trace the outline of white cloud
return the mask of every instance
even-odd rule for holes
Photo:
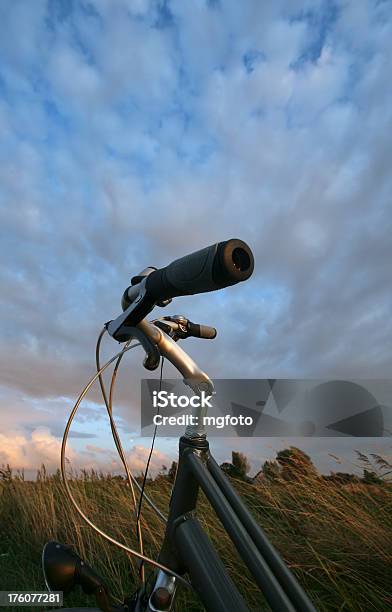
[[[95,68],[87,63],[81,53],[77,53],[75,49],[71,48],[67,45],[58,45],[53,48],[49,68],[48,76],[56,94],[61,102],[61,107],[64,108],[71,106],[76,102],[88,108],[90,113],[93,106],[101,102],[102,94],[102,81],[100,76]]]
[[[136,473],[144,472],[150,449],[136,444],[127,455],[132,470]],[[151,470],[151,474],[155,474],[162,469],[163,466],[170,467],[172,459],[165,453],[156,449],[154,449],[150,464]]]
[[[48,428],[41,427],[34,430],[30,436],[10,432],[6,434],[0,433],[0,463],[9,464],[15,470],[20,469],[31,470],[38,469],[43,462],[50,471],[57,469],[60,463],[60,459],[61,441],[57,438],[52,436]],[[75,454],[70,447],[67,453],[67,457],[71,460],[75,458]]]
[[[13,470],[24,470],[29,474],[33,473],[44,464],[48,473],[54,473],[60,466],[61,439],[52,435],[48,427],[38,427],[28,435],[16,432],[0,433],[0,465],[9,464]],[[82,469],[100,469],[106,472],[124,473],[122,464],[116,452],[96,445],[87,444],[84,450],[77,450],[72,447],[72,443],[68,442],[66,451],[67,463],[67,469],[77,470]],[[150,449],[136,444],[126,455],[128,464],[132,472],[136,475],[144,473]],[[155,449],[151,458],[149,473],[154,477],[164,466],[169,467],[172,460],[168,455],[161,451]]]

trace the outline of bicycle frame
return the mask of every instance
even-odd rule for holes
[[[189,573],[192,584],[208,612],[246,612],[248,608],[195,515],[199,488],[202,489],[234,545],[272,609],[277,612],[314,612],[315,608],[297,581],[248,510],[210,453],[203,426],[187,428],[179,443],[179,458],[177,472],[170,503],[169,515],[164,540],[158,561],[179,574]],[[148,354],[148,347],[152,344],[176,367],[195,392],[214,389],[212,383],[208,377],[182,349],[162,330],[143,319],[133,330]],[[151,611],[170,610],[172,602],[158,607],[153,594],[163,585],[174,596],[176,579],[160,570],[148,606]],[[199,408],[194,408],[195,414],[199,414]]]

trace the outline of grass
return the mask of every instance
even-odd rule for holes
[[[326,479],[312,471],[290,479],[279,477],[261,479],[254,483],[233,479],[234,485],[254,515],[310,596],[319,611],[369,612],[392,609],[392,485],[387,482],[372,484],[361,481],[346,484]],[[36,482],[24,481],[21,474],[14,476],[10,473],[0,480],[0,590],[44,590],[40,564],[42,547],[47,540],[54,539],[71,545],[104,577],[112,592],[119,599],[131,594],[137,585],[135,560],[93,532],[74,512],[68,501],[59,475],[50,476],[42,469]],[[123,480],[93,472],[84,473],[70,483],[74,494],[87,515],[99,526],[113,537],[129,545],[131,534],[133,547],[137,548],[133,525],[134,519],[130,493]],[[257,611],[269,609],[205,499],[201,493],[198,516],[251,609]],[[163,524],[145,503],[143,514],[143,530],[146,553],[153,557],[157,556],[163,533]],[[168,478],[161,476],[147,484],[147,492],[166,514],[172,486]],[[197,611],[204,609],[192,593],[181,588],[175,610]],[[65,605],[95,605],[95,599],[76,591],[65,597]]]

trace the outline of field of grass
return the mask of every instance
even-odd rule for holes
[[[256,483],[233,479],[234,485],[272,541],[310,596],[318,610],[329,611],[336,610],[361,612],[392,610],[392,485],[387,482],[375,484],[358,481],[345,484],[320,477],[315,470],[292,479],[279,477],[259,479]],[[119,599],[132,593],[137,583],[135,562],[119,549],[104,540],[79,519],[67,498],[59,475],[49,476],[42,469],[36,483],[9,475],[0,480],[0,590],[39,590],[44,588],[40,565],[41,548],[47,540],[54,539],[71,545],[104,577],[112,592]],[[137,548],[134,530],[134,516],[129,488],[123,480],[91,472],[72,480],[72,490],[87,515],[102,529],[120,541]],[[253,611],[269,609],[216,519],[202,494],[198,516]],[[163,534],[163,524],[145,503],[143,513],[143,530],[146,554],[155,557]],[[167,477],[161,476],[147,484],[147,492],[166,514],[172,485]],[[175,610],[195,611],[204,609],[192,594],[182,588]],[[79,591],[65,597],[65,605],[95,605],[95,601]]]

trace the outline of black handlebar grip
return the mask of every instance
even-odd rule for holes
[[[190,321],[188,321],[187,328],[189,336],[205,339],[215,339],[216,335],[217,335],[217,331],[214,327],[203,325],[193,323]]]
[[[252,274],[254,267],[254,258],[251,250],[245,242],[237,239],[231,239],[210,246],[174,261],[164,268],[159,269],[148,275],[146,282],[146,294],[155,301],[170,299],[175,297],[212,291],[226,287],[248,279]]]

